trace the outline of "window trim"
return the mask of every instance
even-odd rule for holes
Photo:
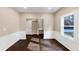
[[[65,37],[66,38],[73,40],[74,38],[75,37],[71,37],[65,34],[64,33],[64,17],[67,16],[71,15],[75,15],[75,13],[73,12],[71,13],[66,14],[62,16],[61,17],[61,30],[60,28],[61,32],[61,35]],[[75,28],[75,23],[74,23],[73,27]],[[74,28],[74,32],[75,34],[75,30]],[[75,22],[75,20],[73,21]],[[74,35],[74,34],[73,33],[73,35]]]

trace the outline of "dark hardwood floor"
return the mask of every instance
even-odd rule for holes
[[[28,39],[26,40],[20,40],[13,45],[5,51],[70,51],[62,45],[57,41],[54,39],[46,39],[38,38],[38,36],[32,36],[34,37],[28,36]]]

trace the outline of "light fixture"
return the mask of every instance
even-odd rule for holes
[[[28,8],[29,7],[24,7],[24,9]]]
[[[48,10],[51,10],[52,8],[53,7],[48,7]]]

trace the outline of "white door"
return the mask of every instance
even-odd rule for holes
[[[32,32],[33,34],[37,34],[38,32],[38,21],[32,21]]]
[[[30,20],[26,22],[26,34],[32,34],[32,21]]]

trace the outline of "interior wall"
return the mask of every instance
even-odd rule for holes
[[[16,11],[11,8],[5,7],[0,7],[0,36],[2,36],[13,33],[19,31],[19,15]]]
[[[0,51],[4,51],[10,47],[14,44],[21,39],[26,39],[26,33],[25,32],[20,30],[20,22],[19,24],[20,20],[19,22],[20,18],[20,15],[17,11],[12,8],[8,7],[0,7]]]
[[[24,13],[19,15],[21,16],[20,22],[20,26],[21,30],[25,30],[26,32],[26,27],[27,19],[34,19],[36,18],[36,15],[34,14],[30,14]],[[29,20],[29,21],[30,21],[31,20]]]
[[[60,19],[61,21],[61,16],[62,16],[66,14],[74,12],[79,10],[79,8],[77,7],[63,7],[62,9],[58,11],[55,15],[54,26],[54,30],[60,32],[61,30],[60,31],[61,27],[60,25],[61,23]]]
[[[53,21],[54,19],[53,14],[46,13],[44,14],[38,13],[40,14],[34,13],[33,14],[31,13],[27,14],[29,13],[23,13],[25,14],[21,14],[21,21],[20,19],[21,30],[25,30],[26,28],[26,23],[27,23],[26,19],[30,18],[34,18],[38,19],[40,23],[40,27],[42,23],[43,27],[44,25],[44,32],[49,32],[53,31]],[[48,33],[46,34],[44,33],[45,37],[46,36],[50,35]],[[43,25],[42,22],[40,20],[42,20],[43,18]],[[52,35],[51,34],[51,36],[52,36]]]
[[[43,14],[42,16],[44,20],[44,27],[45,31],[52,31],[53,29],[53,21],[54,19],[53,14]]]
[[[44,39],[53,39],[53,24],[54,26],[53,22],[54,20],[54,15],[52,14],[43,14],[42,16],[44,20]]]
[[[63,8],[56,13],[55,14],[54,27],[55,35],[56,37],[55,38],[62,44],[66,47],[71,50],[79,50],[79,46],[78,48],[79,42],[79,38],[76,37],[78,37],[79,29],[78,31],[79,27],[78,25],[79,23],[78,24],[79,18],[79,7],[65,7]],[[75,36],[72,41],[71,39],[70,39],[61,35],[61,19],[62,21],[61,16],[68,14],[70,13],[74,13],[75,17],[75,26],[76,26],[75,30],[74,34],[75,32]]]

